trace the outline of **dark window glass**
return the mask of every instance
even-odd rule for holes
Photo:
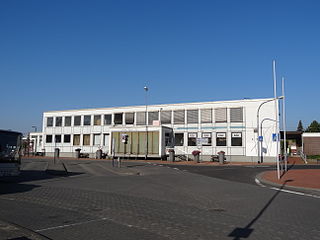
[[[55,135],[55,142],[57,143],[61,143],[61,135]]]
[[[217,133],[216,141],[216,145],[219,146],[226,146],[227,144],[226,138],[226,134],[225,132],[223,133]]]
[[[47,127],[52,127],[53,125],[53,117],[48,117],[47,120]]]
[[[242,133],[231,133],[231,145],[234,146],[242,146]]]
[[[175,146],[183,146],[184,144],[184,134],[182,133],[175,133]]]
[[[123,113],[115,113],[114,116],[114,124],[122,124],[123,122]]]
[[[125,123],[128,124],[134,124],[134,113],[125,113]]]
[[[55,126],[58,127],[62,126],[62,117],[56,117],[55,122]]]
[[[196,146],[197,144],[197,133],[188,133],[188,146]]]
[[[69,135],[64,135],[64,143],[70,143],[71,141],[71,135],[67,134]]]
[[[68,116],[66,117],[65,118],[64,126],[71,126],[71,116]]]
[[[111,125],[112,119],[112,115],[110,114],[106,114],[108,115],[104,115],[104,125]]]
[[[46,143],[52,143],[52,135],[46,135]]]
[[[85,115],[84,118],[84,126],[88,126],[91,125],[91,115]]]
[[[211,133],[202,133],[202,138],[206,140],[205,143],[201,144],[204,146],[211,146],[212,144],[212,137]]]
[[[80,126],[81,124],[81,116],[74,116],[74,126]]]

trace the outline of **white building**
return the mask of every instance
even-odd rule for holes
[[[266,99],[250,99],[231,101],[203,102],[173,104],[147,105],[147,118],[146,115],[146,106],[137,106],[106,108],[73,110],[57,111],[51,111],[43,113],[43,134],[35,136],[38,138],[42,137],[42,141],[35,141],[39,144],[36,149],[43,149],[49,156],[53,154],[55,148],[60,148],[60,156],[70,157],[75,156],[75,150],[80,148],[82,152],[88,153],[93,157],[98,148],[110,155],[112,147],[112,132],[117,131],[129,132],[136,131],[142,131],[147,128],[158,128],[165,127],[173,129],[174,141],[174,150],[177,155],[189,155],[194,150],[200,150],[202,159],[209,160],[211,155],[215,155],[220,151],[224,151],[228,161],[247,161],[258,162],[258,151],[263,155],[264,161],[275,161],[277,149],[276,135],[277,131],[275,121],[278,101],[271,98]],[[258,134],[260,135],[261,147],[258,147]],[[135,154],[128,151],[127,155],[134,158]],[[262,132],[257,133],[258,125]],[[146,127],[146,118],[148,124]]]

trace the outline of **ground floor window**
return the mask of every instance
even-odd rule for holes
[[[64,143],[70,143],[71,141],[71,135],[69,134],[65,134],[64,137]]]
[[[73,137],[73,145],[78,146],[80,145],[80,134],[75,134]]]
[[[225,132],[218,132],[220,133],[216,133],[216,146],[225,146],[227,145],[226,134]]]
[[[61,135],[55,135],[55,142],[57,143],[61,143]]]
[[[52,135],[46,135],[46,143],[52,143]]]
[[[205,146],[211,146],[212,144],[212,134],[210,133],[202,133],[202,137],[203,141],[202,145]]]
[[[86,146],[90,145],[90,134],[84,134],[83,137],[83,145]]]
[[[96,145],[100,145],[101,143],[101,135],[99,134],[94,134],[94,143],[92,144]]]
[[[234,146],[242,146],[242,133],[240,132],[234,132],[232,133],[231,134],[231,145]]]
[[[184,133],[175,133],[175,146],[183,146],[184,144]]]
[[[188,133],[188,146],[196,146],[197,144],[197,133]]]

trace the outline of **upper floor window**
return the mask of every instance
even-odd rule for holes
[[[125,113],[125,124],[134,124],[134,113]]]
[[[148,123],[149,125],[153,125],[153,121],[159,120],[159,112],[155,111],[153,112],[148,112]]]
[[[201,109],[201,123],[212,123],[212,109]]]
[[[215,122],[218,123],[222,123],[227,122],[227,108],[218,108],[216,109],[215,110]]]
[[[230,108],[230,122],[243,122],[243,108],[241,107],[237,107],[239,108]]]
[[[81,116],[74,116],[74,126],[80,126],[81,124]]]
[[[94,115],[94,125],[101,125],[101,115]]]
[[[52,127],[53,125],[53,117],[47,117],[47,127]]]
[[[161,124],[171,124],[172,112],[173,111],[161,111]]]
[[[91,124],[91,115],[85,115],[84,118],[84,124],[82,125],[86,126],[90,126]]]
[[[136,115],[137,120],[136,118],[136,124],[139,125],[145,125],[146,123],[146,113],[144,112],[137,112]]]
[[[114,116],[114,124],[123,124],[123,113],[115,113]]]
[[[62,117],[56,117],[55,120],[55,126],[58,127],[62,126]]]
[[[65,120],[64,125],[65,126],[71,126],[71,116],[66,116],[64,120]]]
[[[193,123],[198,123],[198,109],[196,110],[187,110],[187,122],[188,124]]]
[[[104,125],[111,125],[112,121],[112,115],[111,114],[107,114],[105,115],[104,116]]]
[[[174,113],[174,124],[185,124],[185,110],[175,110]]]

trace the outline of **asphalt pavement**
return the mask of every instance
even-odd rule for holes
[[[56,239],[195,239],[320,239],[320,231],[318,227],[318,220],[320,216],[319,199],[305,196],[296,195],[261,187],[255,184],[254,177],[258,173],[275,167],[219,167],[166,166],[162,164],[137,162],[124,162],[121,168],[113,168],[110,161],[78,160],[64,160],[68,175],[53,175],[45,171],[49,159],[28,159],[23,161],[23,170],[21,176],[12,181],[0,182],[0,218],[4,224],[0,226],[0,234],[12,225],[19,229],[20,236],[15,235],[10,238],[38,239],[31,234],[39,234],[39,238]],[[0,235],[0,239],[7,239],[11,236]]]

